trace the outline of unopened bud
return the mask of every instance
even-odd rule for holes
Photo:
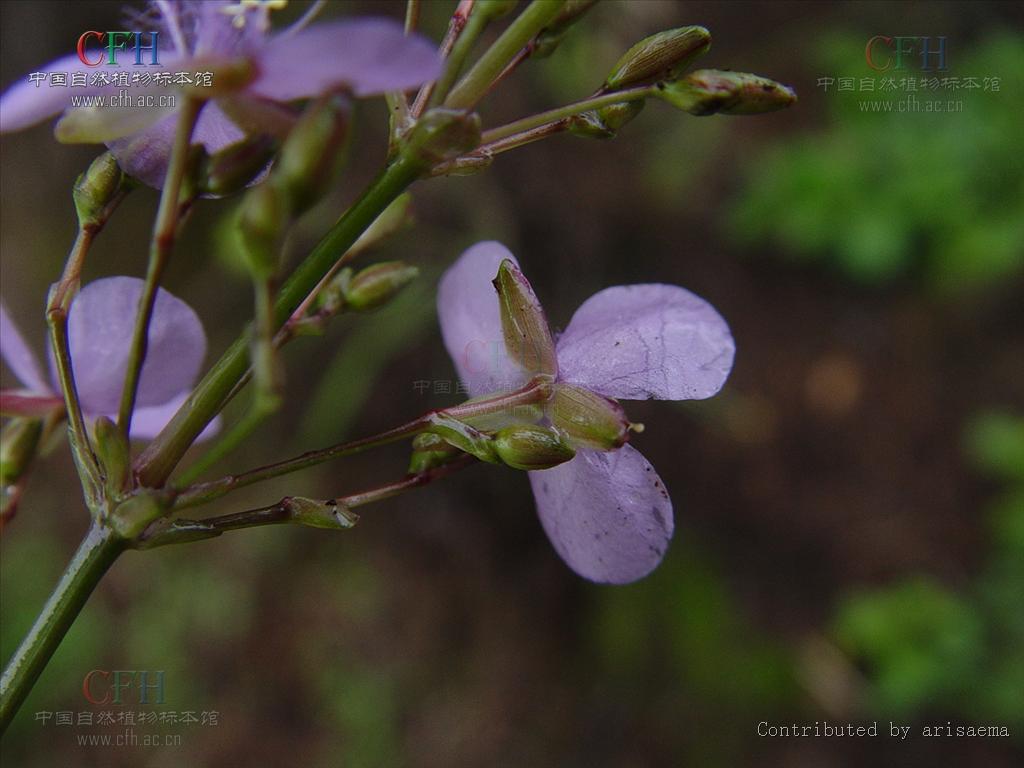
[[[497,454],[504,463],[512,468],[524,470],[537,470],[548,469],[570,460],[575,457],[575,451],[556,430],[544,427],[527,425],[508,427],[499,431],[494,437],[494,446]]]
[[[609,105],[604,107],[579,114],[572,118],[569,129],[573,134],[590,138],[608,139],[616,136],[619,129],[638,115],[644,107],[645,101],[638,99],[632,101]]]
[[[129,447],[122,433],[111,419],[105,416],[99,416],[95,422],[94,429],[96,452],[107,478],[108,487],[116,491],[127,490],[129,483],[129,474],[131,461]]]
[[[132,541],[143,533],[149,525],[159,519],[164,514],[164,508],[158,499],[150,493],[143,492],[132,496],[120,503],[110,515],[109,520],[110,526],[121,536]]]
[[[272,174],[274,183],[282,187],[294,216],[302,213],[315,203],[325,193],[336,170],[348,132],[348,103],[339,97],[325,97],[311,104],[302,115],[286,139]]]
[[[412,475],[417,475],[448,463],[460,454],[459,450],[450,444],[441,436],[433,433],[425,432],[416,436],[412,442],[413,451],[410,458],[408,473]]]
[[[197,182],[198,189],[201,193],[216,196],[227,196],[241,191],[255,179],[266,167],[271,160],[277,147],[277,141],[268,135],[251,136],[234,143],[215,153],[204,158],[200,166]]]
[[[5,424],[0,435],[0,487],[11,485],[22,477],[37,454],[43,423],[41,419],[29,418],[14,418]]]
[[[288,497],[282,500],[281,504],[289,517],[289,522],[305,526],[340,530],[352,528],[360,517],[344,504],[334,500],[318,500],[302,497]]]
[[[264,183],[249,189],[244,198],[241,209],[238,224],[247,264],[252,274],[257,277],[267,278],[273,275],[277,268],[280,243],[285,229],[290,219],[290,210],[284,195],[274,184]]]
[[[557,362],[554,344],[544,312],[527,279],[511,260],[505,259],[501,264],[494,284],[499,296],[503,334],[507,352],[512,359],[528,372],[547,374],[553,376],[557,374]]]
[[[597,0],[567,0],[562,9],[552,22],[539,33],[535,39],[533,57],[540,58],[550,56],[562,41],[570,29],[592,6],[596,4]]]
[[[656,95],[676,107],[695,115],[702,116],[718,113],[738,115],[763,113],[778,110],[789,106],[797,100],[796,93],[790,88],[777,82],[754,74],[713,70],[702,70],[691,73],[675,83],[666,83]]]
[[[606,80],[603,90],[615,90],[652,83],[663,80],[674,80],[698,57],[710,49],[711,39],[709,31],[702,26],[689,26],[661,32],[646,38],[632,46],[619,60]]]
[[[621,406],[616,402],[584,388],[564,383],[559,383],[550,402],[548,412],[552,424],[566,434],[574,444],[597,450],[607,451],[620,447],[626,442],[630,425]]]
[[[481,122],[478,114],[438,107],[430,110],[421,117],[405,138],[402,153],[427,169],[437,164],[469,152],[479,146],[481,139]]]
[[[355,274],[351,279],[344,292],[344,301],[347,306],[356,311],[364,311],[374,309],[388,302],[403,288],[419,275],[419,269],[402,261],[389,261],[372,265]]]
[[[73,199],[79,222],[82,227],[99,224],[105,219],[107,209],[123,190],[128,181],[111,152],[104,152],[92,162],[88,169],[78,177],[73,188]]]

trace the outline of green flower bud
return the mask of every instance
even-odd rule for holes
[[[661,32],[646,38],[632,46],[619,60],[606,80],[602,90],[615,90],[647,84],[662,80],[673,80],[686,69],[693,60],[707,51],[711,44],[711,35],[705,27],[689,26]]]
[[[129,182],[110,152],[104,152],[92,162],[87,170],[77,178],[73,188],[73,199],[80,226],[98,225],[104,221],[108,207],[125,189]]]
[[[718,113],[738,115],[745,114],[756,114],[778,110],[789,106],[797,100],[796,93],[790,88],[775,81],[752,74],[714,70],[699,70],[674,83],[666,83],[656,95],[676,107],[692,114],[702,116]]]
[[[116,492],[126,490],[129,486],[131,460],[129,447],[121,432],[110,418],[101,415],[95,421],[94,432],[97,455],[106,475],[108,487]]]
[[[129,497],[117,506],[109,516],[110,526],[121,536],[132,541],[143,533],[149,525],[164,515],[164,507],[156,496],[149,493],[139,493]]]
[[[480,145],[481,137],[481,123],[479,115],[463,111],[437,107],[426,112],[405,137],[401,151],[403,155],[414,160],[426,170],[435,165],[471,151]]]
[[[494,437],[494,446],[497,454],[504,463],[512,468],[524,470],[539,470],[551,468],[570,460],[575,456],[575,451],[556,430],[544,427],[530,425],[509,427],[499,431]]]
[[[33,418],[13,418],[3,426],[2,434],[0,434],[0,486],[7,486],[13,484],[22,477],[31,464],[37,453],[43,426],[42,420]]]
[[[372,265],[355,274],[348,283],[343,293],[345,304],[354,311],[364,311],[374,309],[388,302],[403,288],[419,275],[419,269],[402,261],[389,261]]]
[[[462,453],[446,441],[443,437],[434,433],[425,432],[416,436],[412,442],[413,451],[410,458],[408,473],[412,475],[418,475],[447,463]]]
[[[200,193],[218,196],[226,196],[242,191],[267,165],[272,159],[277,147],[277,141],[268,135],[259,135],[247,138],[232,144],[213,154],[203,158],[198,173],[197,186]]]
[[[245,252],[247,265],[253,275],[264,279],[273,275],[277,268],[280,242],[290,219],[290,212],[285,195],[272,183],[267,182],[250,188],[243,199],[238,223],[241,239]]]
[[[289,516],[289,522],[305,526],[340,530],[352,528],[360,517],[345,505],[335,500],[318,500],[302,497],[289,497],[282,500],[281,504]]]
[[[537,58],[542,58],[550,56],[562,41],[570,29],[592,6],[596,4],[597,0],[567,0],[562,9],[552,22],[535,37],[533,56]]]
[[[302,115],[286,139],[272,174],[274,183],[280,186],[294,215],[301,214],[319,200],[327,190],[342,155],[341,151],[348,135],[348,103],[338,97],[325,97],[311,104]]]
[[[639,99],[632,101],[609,105],[598,109],[585,112],[575,116],[571,120],[569,129],[573,134],[590,138],[608,139],[614,138],[621,127],[636,117],[643,109],[645,102]]]
[[[558,383],[548,408],[548,414],[552,424],[568,436],[574,444],[593,449],[605,451],[620,447],[626,442],[630,425],[621,406],[616,402],[584,388],[564,383]]]
[[[541,373],[554,376],[558,370],[554,344],[546,317],[529,283],[519,270],[510,260],[506,259],[501,264],[494,284],[499,296],[502,326],[506,348],[510,357],[526,370],[532,373]]]

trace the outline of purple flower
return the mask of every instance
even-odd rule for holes
[[[87,417],[116,416],[123,386],[135,316],[144,281],[133,277],[119,276],[100,279],[85,286],[72,302],[68,317],[68,341],[77,390],[83,411]],[[190,306],[165,290],[159,288],[149,331],[147,355],[141,373],[136,409],[132,419],[132,437],[152,438],[164,427],[184,401],[198,376],[206,351],[206,336],[200,320]],[[0,355],[31,397],[46,398],[58,397],[59,389],[52,352],[50,356],[50,378],[45,377],[38,361],[0,303]],[[216,432],[215,427],[202,435],[208,437]]]
[[[434,45],[418,35],[405,36],[401,24],[385,18],[332,21],[305,27],[300,24],[269,35],[268,5],[213,0],[165,0],[151,3],[147,14],[138,14],[133,28],[145,25],[159,33],[160,65],[132,68],[141,74],[214,71],[213,87],[208,92],[218,98],[203,109],[192,139],[212,153],[243,138],[249,130],[266,130],[274,120],[291,119],[274,104],[317,96],[341,88],[359,97],[412,88],[437,77],[442,62]],[[123,88],[114,84],[71,88],[31,83],[26,76],[0,96],[0,132],[17,131],[64,111],[56,133],[64,141],[105,141],[126,172],[153,187],[161,185],[176,124],[172,109],[153,107],[128,108],[92,107],[70,108],[70,95],[111,96]],[[86,66],[74,53],[48,64],[39,71],[95,74],[98,68]],[[132,96],[168,93],[166,86],[133,86],[126,89]],[[204,95],[204,88],[196,87],[196,94]]]
[[[727,323],[709,303],[683,288],[662,283],[609,287],[584,302],[556,342],[557,382],[570,384],[608,398],[684,400],[709,398],[721,388],[731,370],[735,348]],[[673,531],[672,504],[664,484],[642,454],[627,444],[605,452],[577,442],[576,457],[553,468],[529,473],[541,522],[557,552],[578,574],[597,582],[628,583],[649,574],[661,561]],[[511,253],[498,242],[482,242],[468,249],[440,280],[438,310],[445,345],[471,395],[476,396],[524,385],[533,375],[506,353],[499,301],[492,284],[504,259],[516,263]],[[523,277],[531,302],[536,300]]]

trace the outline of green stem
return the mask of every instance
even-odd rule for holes
[[[205,102],[187,98],[180,112],[153,232],[146,277],[139,305],[129,353],[117,424],[126,439],[130,433],[131,420],[136,401],[138,386],[147,349],[149,328],[159,285],[173,246],[181,208],[179,204],[183,178],[187,167],[191,137]]]
[[[646,85],[590,97],[586,99],[530,116],[484,132],[481,138],[482,146],[507,137],[534,129],[579,114],[606,106],[647,98],[656,90],[656,86]]]
[[[488,15],[480,12],[475,8],[470,14],[463,30],[457,39],[445,64],[444,70],[432,90],[428,104],[432,107],[441,104],[450,91],[459,75],[468,56],[480,35],[486,27],[489,21]]]
[[[406,14],[405,18],[404,27],[405,34],[409,35],[413,33],[417,26],[421,9],[421,0],[407,0]]]
[[[519,15],[458,83],[445,100],[444,106],[455,109],[472,109],[480,98],[488,91],[493,81],[499,77],[505,68],[534,37],[549,24],[562,10],[565,0],[533,0],[527,8]]]
[[[415,435],[434,425],[437,415],[458,419],[467,419],[495,413],[507,408],[536,403],[546,398],[550,391],[550,383],[547,377],[538,377],[522,388],[513,392],[470,401],[441,411],[431,411],[407,423],[375,435],[304,453],[299,456],[246,472],[182,489],[175,502],[174,508],[178,510],[211,502],[239,488],[291,473],[338,458],[352,455]]]
[[[383,210],[424,172],[422,162],[410,157],[399,155],[377,178],[296,269],[280,290],[275,309],[275,323],[282,325],[310,292],[315,289],[322,278]],[[161,487],[189,447],[221,407],[238,382],[246,375],[249,367],[249,334],[242,334],[202,380],[171,421],[136,461],[136,472],[140,482],[147,487]]]
[[[80,282],[81,269],[92,242],[102,225],[90,224],[80,227],[60,280],[54,286],[49,297],[47,309],[47,322],[57,370],[57,375],[68,418],[69,442],[90,510],[95,513],[101,495],[102,481],[100,468],[91,447],[75,383],[68,339],[67,319],[70,304]]]
[[[93,524],[30,631],[8,663],[0,680],[0,735],[4,732],[89,597],[103,576],[125,548],[125,542],[110,530]]]

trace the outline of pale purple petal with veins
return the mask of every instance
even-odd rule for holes
[[[38,360],[7,313],[6,308],[0,302],[0,355],[11,371],[18,379],[23,386],[36,393],[41,394],[51,393],[51,389],[41,371]]]
[[[150,439],[156,436],[170,421],[187,398],[188,392],[183,392],[164,404],[137,408],[133,414],[131,426],[131,437],[138,439]],[[218,433],[221,425],[221,417],[217,416],[212,420],[198,437],[197,442],[205,441]],[[110,417],[116,420],[116,414]]]
[[[154,188],[162,187],[178,121],[177,114],[171,114],[145,130],[128,137],[109,142],[108,147],[122,169],[129,175]],[[245,134],[231,121],[215,103],[211,102],[203,108],[193,135],[192,144],[202,144],[210,154],[244,138]]]
[[[444,342],[461,378],[472,396],[515,389],[527,382],[528,376],[508,357],[503,336],[499,301],[493,282],[504,259],[517,263],[514,256],[501,243],[486,241],[472,246],[445,272],[439,284],[437,302],[439,319]]]
[[[632,582],[650,573],[661,562],[673,532],[673,511],[669,496],[656,472],[640,453],[627,444],[612,452],[579,451],[574,459],[551,469],[529,473],[541,522],[557,552],[574,571],[591,581],[620,584]]]
[[[0,96],[0,134],[20,130],[53,116],[70,107],[70,95],[83,96],[116,93],[119,89],[114,85],[100,86],[71,87],[51,86],[48,78],[37,85],[29,80],[30,73],[26,73]],[[96,68],[83,64],[75,53],[52,62],[35,72],[66,72],[70,83],[71,73],[85,72],[91,74],[96,72]]]
[[[558,357],[562,378],[609,397],[628,399],[651,399],[680,400],[708,398],[718,392],[729,375],[733,362],[735,347],[728,325],[711,305],[691,292],[677,286],[657,284],[610,287],[596,294],[581,305],[557,343]]]
[[[312,26],[295,33],[284,32],[272,37],[258,53],[260,75],[250,87],[251,92],[275,100],[286,101],[321,94],[339,86],[346,87],[357,96],[370,96],[392,90],[406,90],[437,78],[441,69],[441,59],[435,46],[419,35],[406,36],[401,24],[389,19],[367,18],[357,20],[328,22]]]
[[[95,414],[116,412],[119,405],[137,308],[144,282],[138,278],[121,276],[98,280],[84,287],[72,303],[68,319],[69,344],[77,387],[84,411]],[[161,405],[191,387],[199,372],[206,350],[206,337],[199,318],[186,303],[161,288],[157,295],[148,337],[148,349],[140,380],[137,402],[138,407]]]

